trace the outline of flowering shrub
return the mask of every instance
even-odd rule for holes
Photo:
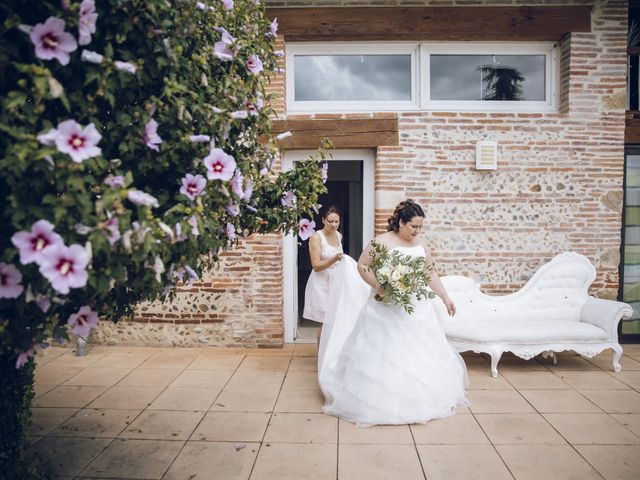
[[[176,281],[190,281],[217,262],[219,253],[249,234],[294,230],[307,238],[314,225],[306,219],[323,190],[326,173],[318,160],[297,163],[292,171],[276,173],[271,170],[278,153],[277,139],[271,139],[270,107],[264,81],[276,68],[278,53],[273,50],[278,24],[267,19],[259,0],[212,0],[208,2],[156,0],[91,0],[75,1],[7,0],[0,5],[0,18],[4,18],[0,40],[0,227],[2,231],[0,265],[0,352],[21,367],[48,338],[65,338],[68,325],[77,334],[85,337],[99,315],[115,320],[131,314],[137,302],[171,296]]]

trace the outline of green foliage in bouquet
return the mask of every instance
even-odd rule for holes
[[[280,151],[271,134],[270,99],[264,87],[282,53],[274,51],[277,23],[268,19],[260,2],[245,0],[207,2],[156,0],[5,0],[0,7],[0,350],[23,365],[47,338],[65,338],[68,324],[81,336],[97,321],[97,315],[116,320],[131,314],[137,302],[172,296],[176,282],[196,279],[218,261],[218,254],[249,234],[309,229],[307,219],[324,188],[325,175],[319,158],[297,163],[291,171],[276,173],[271,170]],[[297,201],[284,203],[293,193]]]
[[[398,250],[392,249],[391,251],[384,245],[374,240],[371,244],[369,253],[371,257],[370,269],[385,291],[384,297],[376,294],[375,299],[390,305],[394,304],[402,307],[408,314],[412,314],[414,310],[413,301],[428,298],[432,298],[436,295],[428,287],[430,279],[426,272],[433,267],[425,265],[425,257],[403,254]]]

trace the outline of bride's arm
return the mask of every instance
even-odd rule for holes
[[[449,297],[443,284],[437,272],[430,252],[425,242],[423,244],[426,253],[425,270],[430,279],[430,283],[429,285],[435,294],[441,298],[448,311],[449,315],[455,315],[456,310],[455,306]]]
[[[371,263],[370,248],[370,243],[363,251],[358,261],[358,271],[363,280],[373,288],[380,295],[384,296],[384,290],[369,267]]]

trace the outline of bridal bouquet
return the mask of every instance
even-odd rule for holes
[[[425,271],[425,257],[417,257],[403,254],[396,250],[389,251],[387,247],[372,240],[370,252],[372,259],[369,269],[374,273],[376,278],[385,290],[385,296],[375,295],[375,299],[389,305],[394,304],[401,306],[408,314],[413,313],[414,308],[411,302],[414,296],[418,300],[425,298],[432,298],[436,295],[427,288],[430,280]]]

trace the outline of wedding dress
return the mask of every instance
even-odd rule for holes
[[[466,367],[462,358],[447,341],[434,310],[434,303],[440,299],[414,301],[415,311],[410,315],[397,305],[387,305],[374,299],[374,292],[361,278],[357,270],[357,264],[352,258],[344,256],[335,273],[321,339],[318,357],[318,380],[326,401],[323,411],[363,426],[378,424],[404,424],[421,423],[455,414],[456,407],[469,405],[464,393],[468,382]],[[426,256],[422,246],[410,247],[395,247],[404,254]]]

